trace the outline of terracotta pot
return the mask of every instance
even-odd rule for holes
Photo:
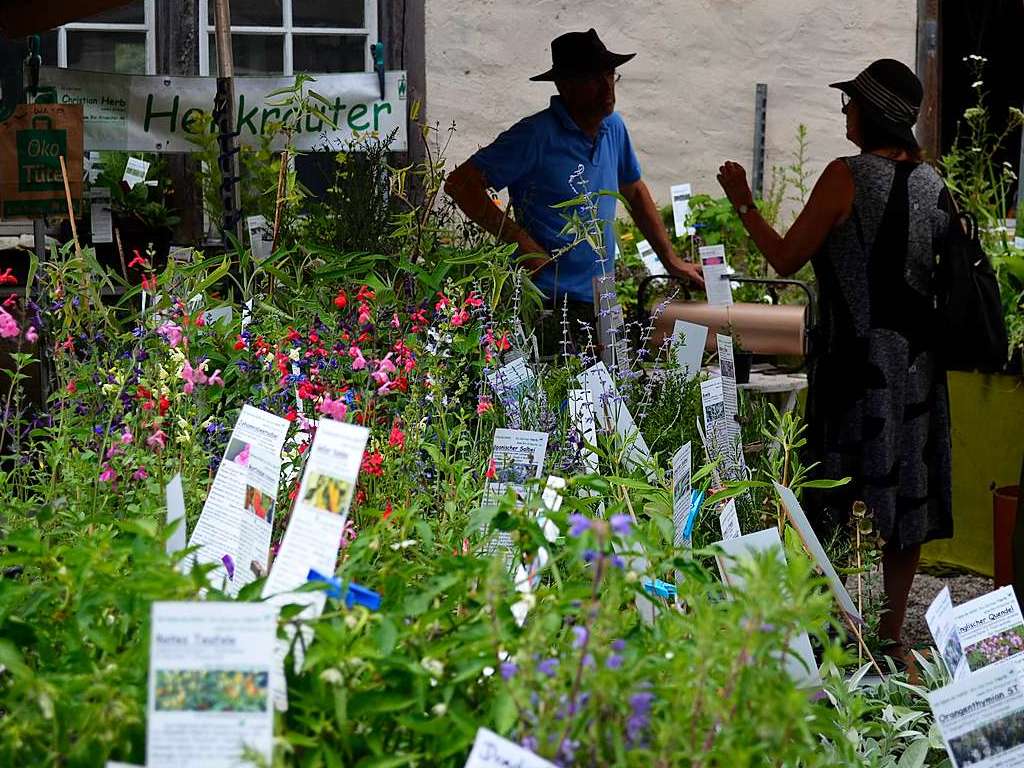
[[[994,584],[996,588],[1014,583],[1013,548],[1013,537],[1017,519],[1018,503],[1020,492],[1020,486],[1004,486],[993,490],[993,544],[994,566]]]

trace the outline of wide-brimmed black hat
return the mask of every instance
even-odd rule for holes
[[[620,54],[609,51],[597,35],[596,30],[592,28],[585,32],[568,32],[554,39],[551,44],[552,66],[548,71],[530,78],[533,81],[552,81],[585,77],[612,70],[633,58],[636,53]]]
[[[879,59],[872,63],[852,80],[833,83],[829,87],[840,89],[852,98],[856,98],[862,107],[868,111],[867,117],[882,127],[892,136],[912,145],[917,144],[911,128],[917,121],[923,96],[923,87],[919,79],[909,67],[895,59]]]

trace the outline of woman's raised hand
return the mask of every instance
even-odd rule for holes
[[[727,161],[720,167],[717,178],[726,195],[735,208],[741,205],[753,206],[753,196],[746,177],[746,172],[741,165],[732,161]]]

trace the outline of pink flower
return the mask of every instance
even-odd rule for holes
[[[345,402],[341,400],[334,400],[328,396],[325,396],[323,402],[316,408],[319,412],[329,416],[333,419],[340,421],[344,420],[347,413],[347,406]]]
[[[398,314],[394,313],[391,320],[391,324],[392,328],[396,329],[400,328],[400,320]]]
[[[151,449],[158,451],[165,448],[167,438],[165,433],[161,429],[157,429],[151,436],[147,438],[146,443]]]
[[[132,443],[134,438],[133,434],[128,427],[126,427],[120,438],[120,442],[124,445]]]
[[[476,410],[477,414],[481,415],[491,410],[493,406],[491,400],[485,397],[480,397],[478,403]]]
[[[115,470],[107,463],[99,476],[99,480],[105,482],[113,482],[117,477]]]
[[[0,307],[0,338],[15,338],[20,335],[20,329],[14,318],[4,309]]]
[[[237,455],[235,458],[235,462],[239,465],[244,467],[248,467],[250,458],[251,444],[246,443],[241,451]]]
[[[353,359],[352,366],[352,370],[361,370],[367,368],[367,363],[359,347],[355,346],[351,346],[348,353]]]
[[[471,292],[467,297],[465,302],[467,306],[470,306],[475,308],[483,305],[483,300],[478,297],[475,292]]]
[[[148,477],[148,473],[144,467],[139,467],[132,475],[132,480],[142,480]]]
[[[25,340],[30,343],[36,343],[39,337],[37,332],[34,326],[30,326],[25,333]]]
[[[460,327],[470,320],[470,315],[466,309],[461,309],[452,316],[451,323],[454,327]]]
[[[181,343],[183,337],[182,328],[173,322],[167,321],[157,328],[157,333],[161,335],[173,349]]]
[[[391,352],[384,358],[378,362],[378,371],[382,371],[389,374],[394,373],[397,369],[395,365],[391,360]]]
[[[217,385],[222,387],[225,386],[224,382],[220,375],[221,373],[221,369],[216,369],[213,374],[209,376],[207,383],[209,386]]]
[[[371,374],[371,378],[381,387],[389,385],[389,378],[387,372],[379,370]]]
[[[494,458],[491,458],[489,461],[487,470],[485,472],[485,478],[490,479],[495,479],[496,475],[496,463]]]

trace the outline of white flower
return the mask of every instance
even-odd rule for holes
[[[487,666],[482,670],[482,674],[486,677],[489,677],[493,675],[495,671],[493,667]]]
[[[444,671],[444,664],[440,661],[431,657],[424,657],[421,661],[421,666],[430,673],[432,677],[436,678],[442,676]]]
[[[331,667],[322,671],[319,676],[321,681],[331,685],[339,685],[343,683],[344,678],[341,672],[337,668]]]
[[[346,627],[351,630],[354,630],[358,624],[358,619],[353,613],[349,613],[345,616],[344,620]]]
[[[405,549],[414,545],[417,543],[417,540],[409,539],[405,540],[391,544],[390,547],[392,550],[397,551],[400,549]]]
[[[443,717],[447,712],[447,706],[442,702],[438,702],[440,703],[435,704],[431,709],[432,714],[437,717]]]
[[[973,88],[979,88],[983,86],[983,81],[981,80],[976,80],[976,81],[972,83],[970,87]]]

